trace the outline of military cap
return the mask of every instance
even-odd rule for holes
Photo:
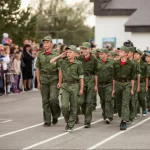
[[[88,42],[84,42],[81,47],[84,48],[91,48],[91,44]]]
[[[134,47],[128,47],[129,50],[134,53],[136,50],[136,48]]]
[[[70,45],[70,46],[66,48],[66,50],[70,50],[74,51],[74,52],[79,54],[81,52],[78,51],[76,46],[74,45]]]
[[[43,40],[42,38],[42,42],[47,41],[51,41],[52,43],[52,38],[50,36],[46,36],[46,38],[45,36]]]
[[[126,52],[129,52],[130,51],[128,47],[124,46],[121,47],[117,49],[120,50],[122,50]]]
[[[146,51],[145,55],[150,56],[150,51]]]
[[[119,55],[118,54],[112,51],[111,50],[108,54],[115,57],[115,56]]]
[[[90,53],[92,54],[96,54],[97,51],[95,50],[91,50]]]
[[[143,52],[139,49],[135,50],[135,53],[140,53],[138,54],[143,55]]]
[[[109,50],[105,48],[101,48],[103,49],[97,49],[97,52],[105,53],[109,53]]]

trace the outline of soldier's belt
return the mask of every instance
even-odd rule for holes
[[[93,76],[95,74],[91,73],[85,73],[84,75],[85,77],[89,76]]]
[[[72,84],[76,84],[80,82],[76,80],[74,81],[72,81],[64,80],[63,83]]]
[[[55,72],[51,72],[49,73],[45,72],[41,72],[41,75],[57,75],[59,73]]]
[[[122,82],[123,83],[132,81],[128,79],[119,79],[115,81],[120,82]]]
[[[102,86],[113,83],[111,82],[99,82],[99,85],[104,85]]]

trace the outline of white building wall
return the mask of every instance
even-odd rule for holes
[[[136,47],[142,49],[140,50],[145,50],[148,46],[150,50],[150,33],[137,33],[125,32],[125,23],[128,21],[129,17],[130,16],[96,16],[95,36],[95,40],[97,45],[98,45],[98,48],[101,48],[103,46],[102,43],[102,39],[105,38],[111,38],[115,37],[116,39],[116,47],[118,47],[122,46],[125,41],[130,40],[133,42]]]
[[[138,48],[142,50],[146,50],[146,49],[148,46],[150,50],[150,32],[148,33],[132,33],[132,40],[135,46]]]
[[[95,40],[98,46],[98,47],[102,47],[102,39],[105,38],[116,37],[116,47],[118,47],[122,46],[125,41],[129,39],[131,39],[131,33],[125,33],[125,28],[124,26],[127,21],[129,18],[129,16],[96,16],[96,20],[95,35]]]

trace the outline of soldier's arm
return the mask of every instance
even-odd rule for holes
[[[79,95],[82,95],[83,94],[84,82],[84,78],[80,78],[80,88]]]
[[[115,92],[115,86],[116,82],[115,69],[115,63],[117,62],[114,62],[113,65],[113,69],[112,74],[113,78],[112,83],[112,96],[114,96]]]
[[[38,89],[40,89],[40,69],[41,67],[40,62],[39,55],[38,55],[36,63],[36,78],[37,76]]]
[[[145,75],[146,73],[146,93],[148,90],[148,66],[146,64],[146,68],[145,71],[146,69]]]
[[[58,72],[58,79],[59,77],[58,81],[59,79],[57,86],[57,88],[60,88],[62,83],[62,71],[61,68]]]
[[[136,68],[137,82],[137,92],[141,91],[140,90],[140,84],[141,72],[140,65],[138,64],[137,63]]]
[[[84,84],[84,73],[83,64],[80,62],[78,66],[78,73],[79,77],[80,87],[79,95],[82,95],[83,94]]]
[[[98,61],[95,57],[95,67],[94,71],[95,77],[95,86],[94,89],[96,93],[98,90]]]
[[[58,60],[62,58],[66,57],[66,52],[65,52],[60,55],[50,60],[50,64],[52,64],[56,62]]]
[[[135,94],[134,93],[134,82],[136,73],[135,68],[133,63],[131,71],[131,95]]]

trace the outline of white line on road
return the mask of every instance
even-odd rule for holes
[[[39,123],[39,124],[34,125],[24,128],[14,131],[4,134],[0,135],[0,138],[4,137],[17,133],[30,129],[43,125],[43,123]],[[63,117],[62,117],[57,120],[59,120],[63,119]]]
[[[34,148],[38,146],[46,143],[54,140],[61,137],[66,135],[70,133],[67,132],[63,133],[53,137],[40,142],[24,148],[21,150],[26,150]],[[104,120],[102,119],[100,119],[96,121],[91,123],[93,125],[98,123]],[[84,126],[83,126],[76,128],[75,131],[79,130],[84,128]]]
[[[108,138],[106,138],[106,139],[102,141],[87,149],[88,150],[92,150],[102,145],[111,140],[120,135],[125,133],[126,132],[130,131],[132,129],[137,127],[141,125],[149,120],[150,120],[150,117],[148,117],[148,118],[140,122],[135,125],[130,127],[126,130],[125,131],[121,131],[113,135]]]
[[[24,128],[14,131],[4,134],[0,135],[0,138],[4,137],[15,134],[16,133],[17,133],[30,129],[43,125],[43,123],[38,123],[40,124],[37,124]],[[61,117],[57,120],[60,120],[64,118],[65,117]],[[102,107],[100,106],[99,106],[95,108],[97,108],[98,109]]]
[[[5,123],[12,122],[14,120],[5,120],[7,121],[0,122],[0,123],[4,124]]]

